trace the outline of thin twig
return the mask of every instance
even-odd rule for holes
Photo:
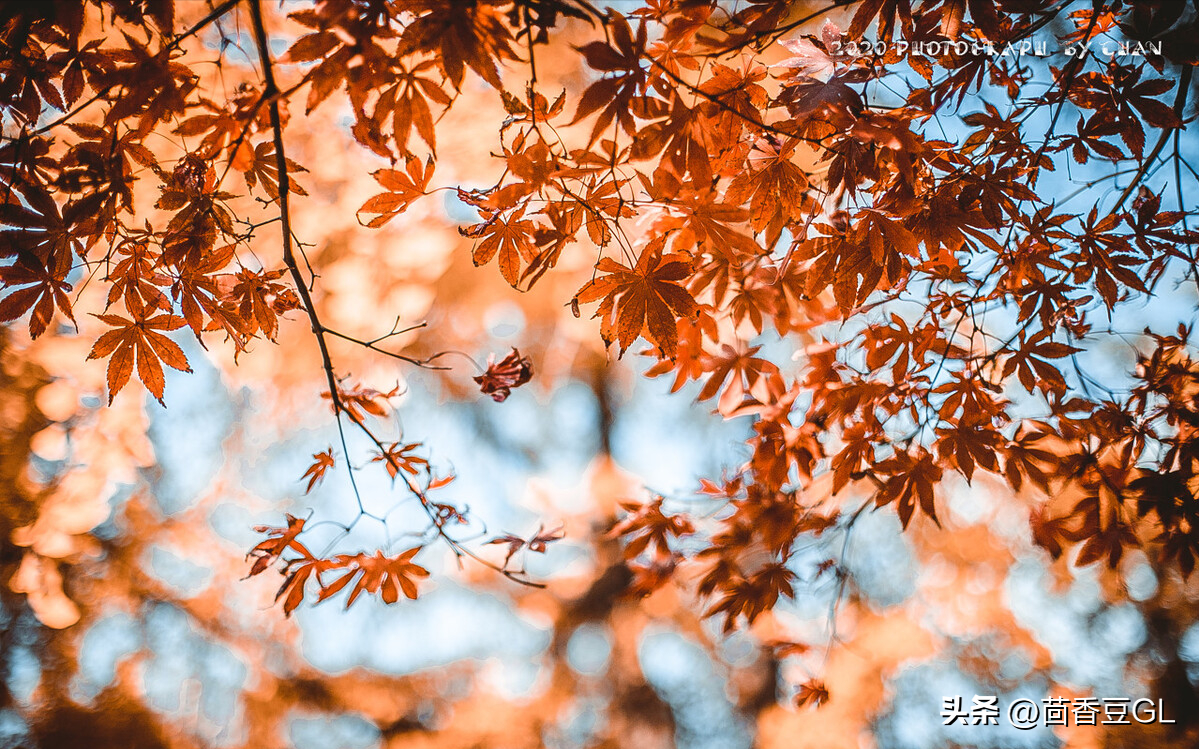
[[[346,341],[353,343],[376,352],[411,364],[420,367],[432,370],[446,371],[452,368],[445,366],[436,366],[429,363],[438,355],[424,359],[419,359],[400,354],[377,346],[374,342],[394,335],[398,335],[401,331],[394,332],[374,341],[366,341],[340,332],[331,328],[323,327],[323,332]],[[407,329],[409,330],[425,326],[423,324]]]

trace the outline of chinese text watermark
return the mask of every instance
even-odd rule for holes
[[[1155,701],[1145,698],[1134,700],[1128,697],[1108,698],[1079,697],[1072,700],[1061,697],[1048,697],[1038,701],[1026,698],[1015,699],[1002,710],[997,695],[974,695],[969,705],[965,704],[961,696],[944,696],[941,714],[943,725],[999,725],[1002,718],[1016,729],[1029,730],[1038,726],[1069,726],[1124,725],[1156,723],[1169,724],[1177,722],[1166,718],[1162,700]]]

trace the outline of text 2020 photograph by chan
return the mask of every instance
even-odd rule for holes
[[[0,2],[0,749],[1131,749],[1199,746],[1199,84],[1199,1],[1184,0],[7,0]]]

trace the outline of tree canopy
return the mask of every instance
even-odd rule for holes
[[[498,531],[450,485],[473,471],[472,455],[452,455],[400,428],[407,377],[426,376],[501,413],[517,388],[548,387],[628,362],[745,431],[720,472],[695,478],[690,491],[631,485],[615,493],[588,541],[609,565],[592,583],[604,602],[578,598],[571,629],[605,606],[671,597],[727,634],[776,627],[775,608],[825,580],[833,589],[830,623],[857,601],[852,572],[833,544],[870,513],[891,513],[920,544],[961,530],[945,520],[953,498],[982,485],[1022,518],[1021,532],[1058,569],[1094,567],[1117,590],[1135,556],[1190,603],[1199,543],[1199,367],[1193,339],[1199,277],[1193,92],[1199,10],[1194,3],[1114,0],[867,0],[860,2],[669,0],[327,0],[294,4],[110,0],[8,5],[0,64],[0,298],[10,410],[4,472],[13,479],[1,525],[8,588],[49,628],[73,625],[83,598],[64,591],[63,570],[101,519],[70,521],[71,469],[37,464],[33,439],[54,422],[82,431],[106,409],[140,409],[140,389],[171,410],[173,370],[190,374],[198,357],[249,368],[257,357],[323,409],[336,435],[294,474],[293,503],[255,530],[241,574],[277,576],[272,592],[285,618],[308,604],[373,598],[402,607],[444,574],[425,560],[440,553],[534,599],[545,584],[536,559],[572,536],[551,517],[521,533]],[[422,215],[452,215],[470,262],[428,272],[466,290],[499,280],[513,304],[534,303],[578,339],[517,340],[474,365],[470,301],[409,314],[365,298],[397,268],[442,262],[388,247],[347,275],[316,232],[342,232],[350,243],[406,233]],[[103,403],[64,406],[39,393],[79,368],[102,367]],[[805,707],[839,699],[818,671],[785,680],[791,701]],[[337,178],[352,185],[355,205],[304,223]],[[353,519],[302,499],[339,475]],[[811,646],[781,635],[766,643],[776,659],[803,655]],[[49,339],[86,343],[48,358],[34,352]],[[354,300],[364,309],[349,325],[329,300]],[[595,362],[581,369],[566,346],[594,346]],[[323,138],[354,143],[355,153],[318,147]],[[610,453],[610,423],[600,414],[601,452]],[[415,506],[396,534],[393,511]],[[375,502],[379,475],[392,493]],[[52,478],[20,480],[33,466]]]

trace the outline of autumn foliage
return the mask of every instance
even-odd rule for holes
[[[402,389],[392,381],[360,381],[341,368],[329,345],[338,340],[405,368],[446,371],[503,407],[512,391],[542,377],[542,363],[514,348],[469,369],[433,327],[395,325],[368,339],[326,324],[318,303],[322,282],[292,224],[305,202],[305,165],[287,155],[316,109],[341,108],[355,143],[378,159],[374,192],[344,224],[379,231],[401,216],[456,201],[476,217],[458,228],[479,277],[499,275],[514,296],[548,283],[570,259],[583,258],[591,275],[557,301],[566,315],[586,319],[612,360],[638,355],[656,376],[748,429],[741,463],[697,483],[695,496],[720,508],[696,514],[656,492],[625,498],[606,533],[630,576],[620,595],[634,599],[677,585],[728,631],[751,624],[795,593],[801,578],[840,575],[836,559],[799,569],[794,550],[874,509],[896,513],[903,528],[940,524],[953,482],[991,478],[1025,506],[1032,539],[1052,557],[1117,568],[1134,549],[1186,579],[1199,558],[1199,363],[1194,346],[1194,308],[1171,308],[1166,289],[1199,289],[1194,202],[1193,80],[1195,20],[1179,4],[1118,0],[1075,3],[1007,0],[831,3],[650,0],[601,6],[582,0],[324,0],[276,9],[254,0],[184,4],[111,2],[13,5],[3,20],[0,117],[0,320],[27,339],[96,329],[87,358],[106,361],[107,400],[137,397],[131,378],[169,407],[165,370],[191,371],[183,338],[241,360],[279,339],[283,326],[305,326],[322,358],[323,395],[342,439],[314,455],[296,485],[307,493],[338,472],[380,471],[426,518],[414,544],[331,552],[308,541],[314,519],[288,515],[248,551],[246,575],[281,574],[277,597],[286,616],[305,603],[376,596],[390,605],[421,595],[423,549],[439,545],[520,585],[541,585],[521,560],[563,537],[550,518],[534,534],[471,534],[481,520],[437,495],[455,476],[389,422]],[[440,124],[470,90],[498,99],[506,116],[489,128],[498,181],[458,185],[440,160],[455,148]],[[214,24],[245,28],[246,58],[221,89],[206,87],[197,40]],[[1113,347],[1131,348],[1136,367],[1101,382],[1086,363]],[[836,698],[816,678],[798,687],[797,704],[817,706]],[[578,68],[571,86],[541,61],[551,51]],[[1150,45],[1148,55],[1101,53],[1098,42]],[[1048,58],[1010,53],[1032,38],[1051,41]],[[353,486],[361,518],[386,525]],[[370,442],[366,454],[350,454],[347,432]],[[418,332],[420,354],[391,345]],[[99,303],[80,303],[86,285],[103,288]],[[849,5],[844,29],[824,17]]]

